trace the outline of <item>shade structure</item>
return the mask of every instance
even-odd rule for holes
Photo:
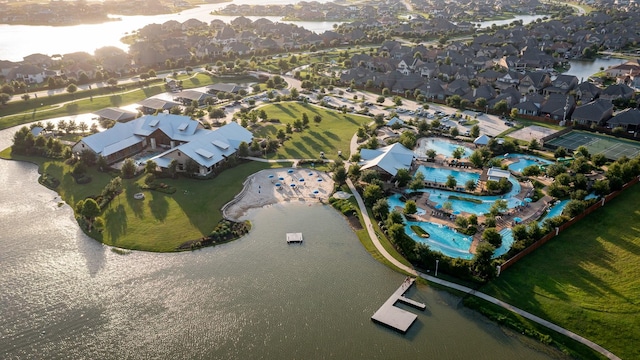
[[[518,223],[522,222],[522,219],[519,217],[515,217],[514,220],[517,224]]]
[[[293,169],[289,169],[287,172],[289,173],[293,173]]]
[[[436,207],[434,208],[438,209],[442,208],[442,205],[440,204],[438,204],[434,206]]]
[[[524,198],[524,201],[527,202],[531,202],[532,200],[533,199],[526,197],[528,198]]]

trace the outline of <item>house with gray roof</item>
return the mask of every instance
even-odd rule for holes
[[[576,107],[571,117],[571,120],[579,124],[587,126],[595,125],[600,126],[604,125],[613,115],[613,105],[611,101],[606,99],[598,99],[583,105]]]
[[[175,106],[179,106],[180,104],[176,102],[161,99],[157,98],[148,98],[137,103],[141,106],[140,110],[145,114],[152,114],[157,112],[161,112],[165,110],[168,110]]]
[[[204,176],[213,172],[234,155],[242,142],[250,143],[253,138],[252,133],[233,121],[215,130],[207,130],[197,121],[185,116],[166,114],[160,114],[156,116],[147,115],[126,123],[118,123],[108,130],[85,137],[73,146],[73,152],[90,151],[103,158],[110,164],[129,158],[145,150],[159,154],[151,158],[160,168],[168,168],[171,161],[176,160],[178,165],[178,171],[186,171],[188,162],[193,160],[198,166],[197,174]]]
[[[104,157],[108,165],[132,156],[147,148],[152,151],[156,151],[162,148],[171,148],[186,142],[199,130],[204,129],[201,124],[187,116],[183,116],[167,114],[158,114],[158,116],[147,115],[125,123],[118,122],[112,128],[86,137],[77,142],[71,150],[75,153],[80,153],[85,150],[93,152],[98,156]]]
[[[631,99],[634,94],[634,90],[630,87],[621,83],[611,85],[604,89],[600,95],[600,98],[612,100],[619,99]]]
[[[117,108],[111,107],[96,111],[94,114],[98,115],[101,119],[105,119],[120,122],[126,122],[134,119],[137,117],[137,113],[124,110]]]
[[[625,131],[630,132],[638,132],[640,129],[640,110],[636,108],[632,109],[626,109],[610,119],[606,123],[607,127],[613,128],[618,127],[622,127]]]

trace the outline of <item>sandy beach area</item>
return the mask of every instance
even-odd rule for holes
[[[333,192],[334,182],[327,173],[311,169],[297,168],[264,169],[252,175],[245,180],[243,190],[230,202],[223,207],[223,214],[225,218],[235,221],[241,221],[248,210],[289,201],[303,201],[312,202],[327,201]]]

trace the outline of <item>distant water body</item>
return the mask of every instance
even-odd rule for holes
[[[113,21],[97,24],[89,24],[66,26],[0,25],[0,60],[21,61],[23,57],[35,53],[41,53],[49,55],[60,54],[82,51],[92,54],[98,48],[106,46],[115,46],[128,51],[128,46],[120,41],[122,37],[149,24],[155,23],[160,24],[170,20],[181,22],[194,18],[208,23],[216,18],[228,23],[238,16],[224,16],[210,15],[212,11],[220,9],[231,3],[221,3],[204,5],[175,14],[168,14],[148,16],[134,16],[112,15],[113,18],[120,18],[120,21]],[[318,33],[333,29],[334,22],[285,21]],[[264,2],[256,0],[240,0],[232,2],[237,5],[244,4],[257,4],[264,5]],[[268,4],[288,4],[298,2],[290,0],[272,0]],[[280,21],[283,17],[266,16],[262,17],[275,22]],[[262,16],[248,16],[251,20],[256,20]],[[320,0],[321,4],[329,0]]]

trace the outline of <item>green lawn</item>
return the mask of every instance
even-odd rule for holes
[[[640,186],[636,185],[604,207],[593,213],[506,271],[501,276],[482,288],[482,291],[564,327],[604,347],[623,359],[640,359],[640,297],[640,278],[638,271],[640,260],[640,210],[637,205],[640,201]]]
[[[350,114],[342,114],[338,112],[311,105],[293,102],[288,102],[269,105],[263,107],[269,119],[278,119],[280,123],[274,122],[265,123],[254,131],[255,137],[268,137],[274,140],[279,129],[285,130],[288,123],[292,123],[297,119],[302,119],[302,113],[306,112],[309,118],[309,127],[300,132],[294,132],[288,140],[280,147],[275,155],[270,155],[271,158],[318,158],[322,150],[328,159],[338,159],[337,151],[341,150],[345,158],[350,157],[349,150],[351,138],[358,128],[364,124],[371,122],[371,118],[363,116]],[[313,117],[318,114],[323,118],[319,124],[313,121]]]
[[[138,185],[143,183],[142,178],[123,180],[124,192],[111,202],[101,215],[106,224],[102,234],[94,231],[90,235],[103,243],[129,249],[163,252],[175,251],[180,244],[209,235],[216,225],[222,218],[221,207],[239,193],[246,177],[260,170],[270,167],[290,166],[290,164],[271,164],[256,162],[250,162],[227,170],[212,180],[198,180],[182,178],[159,180],[178,189],[174,194],[167,194],[155,191],[141,191]],[[89,184],[77,185],[69,173],[70,167],[61,161],[53,161],[37,157],[11,156],[7,149],[0,154],[4,158],[11,158],[33,162],[40,165],[40,173],[45,172],[62,181],[56,190],[67,204],[74,206],[79,201],[91,195],[98,195],[111,179],[110,175],[90,169],[88,174],[93,179]],[[142,192],[146,195],[144,200],[137,200],[132,197],[136,192]]]

